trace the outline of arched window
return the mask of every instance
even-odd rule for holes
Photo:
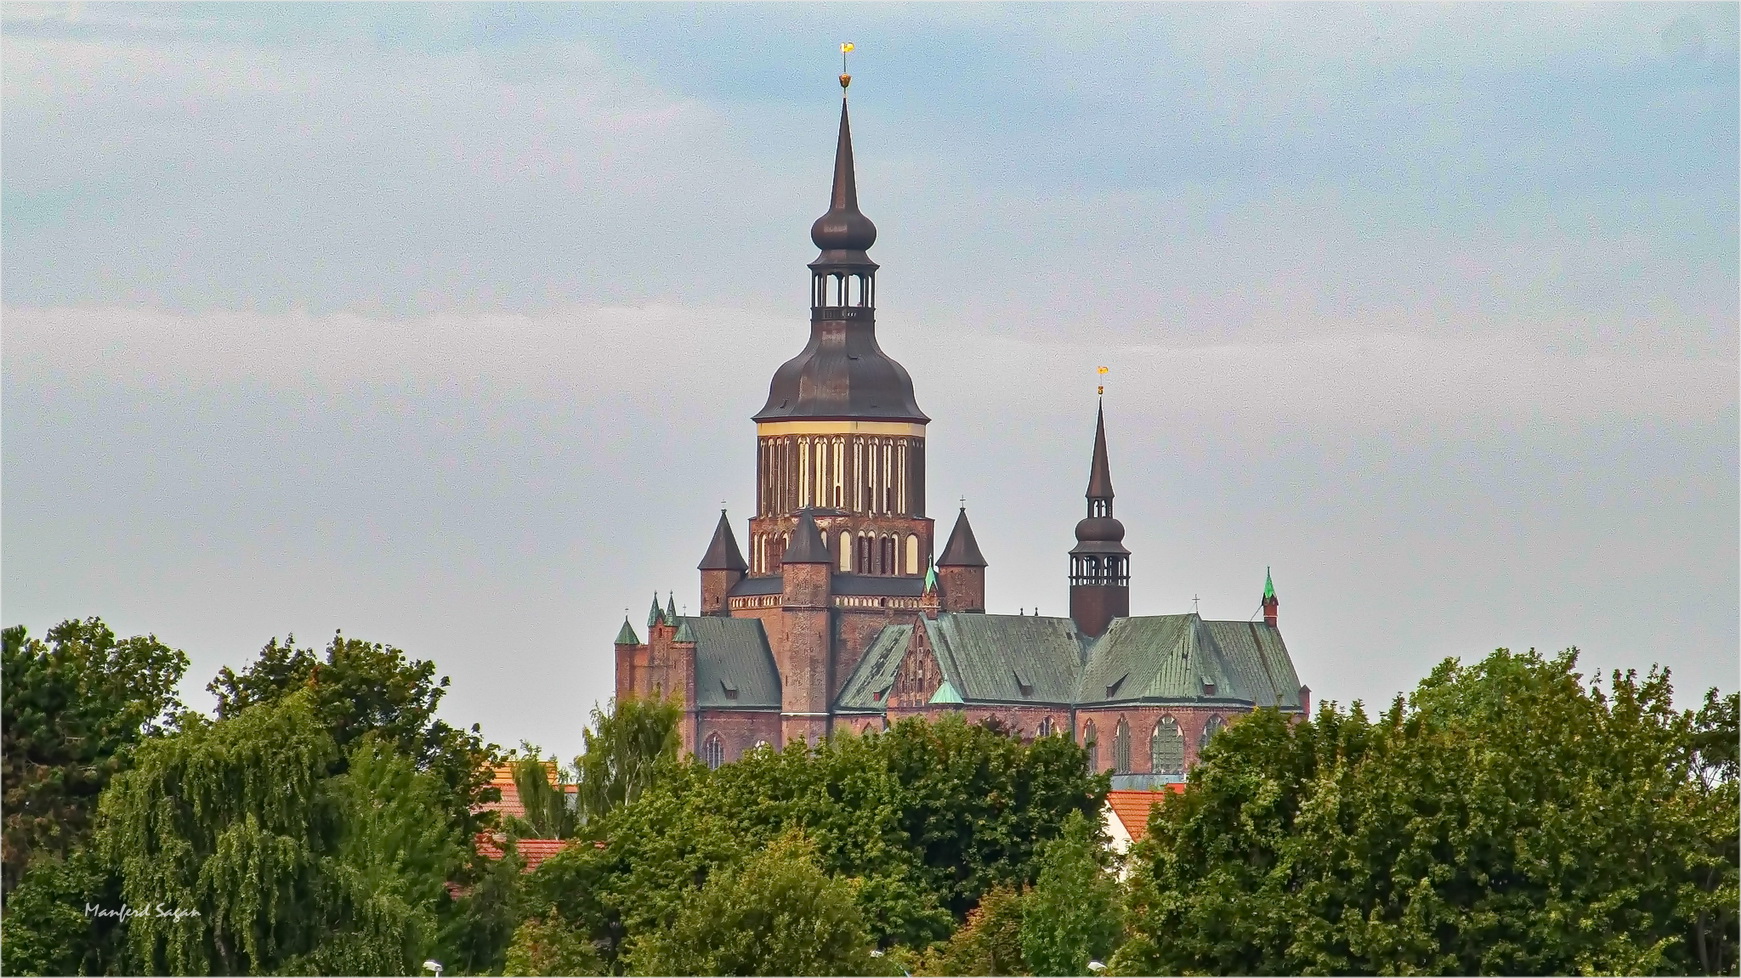
[[[1041,722],[1037,731],[1037,736],[1044,737],[1052,735],[1053,731],[1053,721],[1051,717],[1047,716]]]
[[[1176,719],[1165,715],[1155,726],[1151,740],[1151,770],[1158,774],[1182,774],[1184,765],[1184,740],[1182,732]]]
[[[1083,726],[1083,742],[1087,755],[1087,767],[1090,774],[1099,774],[1100,770],[1096,727],[1091,719]]]
[[[1199,740],[1199,749],[1206,747],[1212,737],[1224,727],[1225,721],[1218,715],[1210,717],[1206,722]]]
[[[839,535],[838,551],[839,559],[839,567],[842,572],[850,572],[852,568],[852,558],[851,535],[846,531],[842,531]]]
[[[906,574],[919,574],[919,538],[915,535],[908,535],[906,542]]]
[[[1116,727],[1113,745],[1113,769],[1115,773],[1124,774],[1130,772],[1130,733],[1128,723],[1121,716]]]
[[[716,732],[708,736],[703,745],[703,760],[709,769],[716,769],[724,763],[724,745],[722,740]]]

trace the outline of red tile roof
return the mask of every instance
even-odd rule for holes
[[[523,872],[533,872],[546,859],[575,842],[571,839],[519,839],[516,843],[517,852],[524,862]],[[501,859],[505,854],[504,849],[505,837],[480,833],[475,839],[478,852],[489,859]],[[603,848],[604,842],[594,842],[595,847]]]
[[[1187,788],[1184,782],[1173,782],[1158,790],[1114,790],[1108,792],[1107,802],[1134,842],[1139,841],[1145,836],[1152,806],[1160,802],[1164,796],[1164,792],[1181,793]]]
[[[526,813],[514,778],[512,765],[504,765],[494,769],[490,786],[499,789],[501,797],[499,801],[483,803],[477,806],[477,811],[497,811],[507,815],[523,818]],[[548,781],[553,785],[557,786],[570,793],[577,792],[577,785],[559,785],[557,765],[552,761],[546,761],[545,765]]]

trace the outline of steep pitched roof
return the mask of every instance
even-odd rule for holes
[[[653,596],[651,608],[648,618],[647,625],[649,629],[665,620],[665,614],[659,603],[655,592]]]
[[[1102,405],[1097,411],[1097,421],[1090,478],[1085,496],[1090,499],[1111,499],[1114,495],[1110,475],[1107,453],[1104,423],[1104,410]]]
[[[780,559],[784,564],[809,563],[832,563],[832,559],[827,550],[810,510],[806,509],[801,512],[799,520],[794,530],[791,542]]]
[[[1107,805],[1113,815],[1121,824],[1133,842],[1141,841],[1145,836],[1153,806],[1162,803],[1168,794],[1182,793],[1187,786],[1183,783],[1172,783],[1162,791],[1140,790],[1112,790],[1107,793]]]
[[[1070,704],[1083,657],[1083,648],[1074,623],[1064,618],[978,614],[945,613],[923,622],[944,674],[965,701],[978,702]]]
[[[696,644],[696,705],[701,708],[738,709],[767,709],[780,707],[781,687],[778,671],[760,620],[703,616],[678,618],[680,639],[684,630],[689,631]]]
[[[707,550],[698,566],[699,570],[717,570],[746,571],[748,567],[733,533],[726,511],[722,509],[716,529]]]
[[[1298,679],[1277,629],[1253,622],[1207,622],[1193,614],[1116,619],[1091,648],[1076,691],[1077,704],[1136,701],[1155,702],[1224,702],[1260,707],[1300,708]]]
[[[974,535],[963,506],[959,512],[957,519],[942,553],[936,562],[937,566],[960,566],[983,567],[988,565],[981,552]]]
[[[640,641],[626,616],[623,624],[616,637],[614,644],[619,645],[640,645]]]
[[[886,699],[888,691],[892,686],[912,634],[913,624],[887,625],[879,632],[858,662],[852,674],[843,686],[835,705],[836,712],[885,714],[887,706]]]

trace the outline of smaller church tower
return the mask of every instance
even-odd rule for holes
[[[830,613],[833,561],[823,541],[810,509],[801,510],[790,544],[783,556],[781,611],[783,640],[777,644],[776,661],[782,680],[782,743],[798,740],[813,744],[828,735],[832,622]]]
[[[1103,404],[1098,411],[1090,478],[1086,492],[1087,516],[1076,525],[1077,544],[1071,551],[1070,616],[1085,636],[1097,637],[1103,633],[1114,618],[1129,617],[1129,552],[1122,543],[1125,528],[1112,514],[1113,491],[1108,463]]]
[[[726,511],[722,508],[720,518],[709,546],[698,566],[701,578],[701,614],[705,616],[729,616],[728,600],[730,592],[744,577],[748,568],[731,528]]]
[[[963,505],[943,552],[936,562],[937,575],[941,593],[941,607],[943,611],[984,613],[985,609],[985,570],[987,563],[978,546]]]
[[[1269,570],[1266,566],[1266,578],[1261,603],[1265,624],[1272,629],[1277,627],[1279,601],[1276,596]]]

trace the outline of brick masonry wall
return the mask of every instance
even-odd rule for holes
[[[727,763],[736,761],[759,742],[765,742],[777,749],[782,745],[780,715],[776,712],[706,710],[693,713],[688,717],[698,748],[706,743],[708,736],[719,735],[724,748],[724,758]]]

